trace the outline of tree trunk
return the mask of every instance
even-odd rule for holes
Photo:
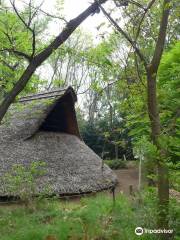
[[[156,83],[157,73],[161,59],[165,43],[166,34],[168,22],[168,18],[170,13],[170,4],[171,0],[164,0],[163,5],[162,17],[161,19],[158,37],[153,57],[150,65],[146,65],[147,79],[147,83],[148,105],[148,112],[151,124],[151,133],[153,142],[157,147],[159,151],[159,155],[157,158],[157,175],[158,179],[157,183],[158,191],[158,212],[157,227],[161,229],[168,229],[169,221],[168,223],[169,205],[169,183],[168,168],[166,165],[166,155],[165,151],[162,147],[159,142],[159,138],[161,134],[161,129],[159,113],[158,106],[157,98]],[[161,234],[160,237],[164,240],[171,238],[168,234]]]
[[[115,144],[115,158],[117,161],[119,157],[118,154],[118,146],[119,145]]]
[[[165,156],[164,152],[159,143],[159,139],[161,132],[160,120],[158,106],[156,91],[156,74],[150,66],[148,69],[147,74],[148,106],[148,112],[151,124],[151,131],[153,143],[156,145],[160,153],[160,155],[157,159],[157,173],[158,179],[157,183],[158,191],[158,223],[157,221],[158,228],[163,229],[168,229],[168,219],[169,191],[168,169],[164,160],[165,160]],[[169,239],[169,236],[166,234],[162,234],[162,239]]]
[[[147,84],[148,106],[148,112],[151,124],[151,136],[154,144],[159,149],[160,155],[158,159],[156,164],[158,173],[158,193],[159,201],[158,212],[159,210],[158,217],[158,227],[162,229],[163,228],[168,229],[168,214],[169,192],[168,170],[164,161],[165,157],[164,151],[159,144],[159,138],[161,133],[160,122],[158,107],[156,91],[156,77],[158,69],[161,59],[164,48],[166,36],[167,27],[168,23],[168,19],[170,12],[171,0],[164,0],[163,2],[162,13],[157,41],[151,63],[148,65],[145,57],[141,51],[137,46],[136,41],[133,40],[118,24],[105,10],[102,6],[100,8],[104,14],[117,30],[121,34],[122,34],[131,45],[143,64],[146,70],[147,78]],[[169,235],[161,235],[162,239],[169,239]],[[151,1],[149,5],[146,10],[150,9],[152,5],[155,1]]]
[[[19,80],[15,85],[11,91],[5,98],[0,106],[0,124],[10,105],[14,100],[17,95],[23,90],[26,85],[28,81],[31,77],[34,72],[35,72],[36,68],[36,66],[34,62],[32,61],[29,66],[28,66]]]

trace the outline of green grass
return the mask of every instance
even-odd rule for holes
[[[154,235],[150,235],[146,234],[140,237],[136,236],[134,232],[135,227],[140,226],[150,228],[155,228],[155,222],[156,212],[155,207],[156,201],[153,191],[148,191],[143,196],[141,203],[136,200],[129,200],[123,195],[119,195],[116,199],[116,204],[113,205],[112,199],[104,195],[99,195],[95,197],[84,198],[79,202],[61,202],[57,200],[46,200],[36,203],[35,209],[29,209],[22,207],[0,207],[0,239],[4,240],[81,240],[133,240],[140,239],[144,240],[159,239]],[[174,201],[171,216],[171,225],[178,230],[178,224],[177,220],[179,212],[178,204]]]

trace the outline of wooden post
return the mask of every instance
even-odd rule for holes
[[[143,157],[140,153],[139,167],[139,176],[138,187],[139,193],[141,189],[142,179],[142,159]]]

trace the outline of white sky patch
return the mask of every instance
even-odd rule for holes
[[[90,6],[93,1],[94,0],[64,0],[64,10],[59,12],[57,8],[56,8],[58,0],[34,0],[34,6],[38,6],[43,2],[41,9],[46,12],[52,15],[60,15],[60,14],[64,15],[66,20],[70,20],[76,17],[82,12],[89,6]],[[93,39],[94,39],[96,43],[100,40],[98,36],[99,32],[98,33],[97,26],[100,24],[105,21],[107,21],[105,17],[104,17],[102,13],[98,13],[100,14],[95,14],[92,16],[90,16],[81,24],[81,28],[86,32],[88,32],[92,33]],[[15,0],[15,3],[18,9],[21,10],[29,3],[29,0]],[[58,28],[54,21],[50,26],[49,32],[53,35],[58,34],[57,28]],[[9,0],[5,0],[5,3],[10,6],[10,2]],[[106,4],[103,5],[106,6]]]
[[[90,6],[90,1],[88,0],[66,0],[65,3],[65,14],[67,15],[68,19],[76,17],[78,15],[89,6]],[[105,17],[104,17],[101,12],[100,14],[94,14],[93,16],[89,16],[81,25],[82,28],[86,31],[90,32],[94,35],[96,36],[98,33],[96,27],[105,20]]]
[[[52,15],[62,15],[66,17],[64,18],[68,21],[76,17],[90,6],[94,1],[95,0],[64,0],[64,5],[61,5],[61,0],[32,0],[32,5],[37,7],[41,5],[41,9],[46,12]],[[83,31],[91,33],[95,44],[99,43],[103,34],[107,35],[112,31],[112,27],[108,27],[109,23],[105,16],[104,16],[102,12],[98,13],[100,14],[94,14],[93,16],[89,16],[86,20],[84,20],[80,26]],[[49,35],[57,36],[62,26],[62,22],[59,22],[54,20],[48,25]],[[18,10],[22,10],[23,8],[29,4],[30,0],[15,0],[15,4],[18,9]],[[108,1],[102,6],[109,11],[114,5],[112,1]],[[97,27],[104,22],[106,23],[105,27],[101,29],[102,30],[98,32]],[[117,12],[114,17],[117,17],[121,16],[121,11],[117,11]],[[4,0],[7,5],[11,6],[10,0]],[[122,27],[124,24],[123,19],[119,23]],[[60,11],[59,8],[63,8]]]
[[[67,20],[68,20],[72,19],[76,17],[82,12],[89,6],[90,6],[93,1],[87,0],[65,0],[64,3],[64,13]],[[101,22],[105,20],[105,19],[101,12],[100,14],[94,14],[93,16],[89,16],[81,25],[85,30],[93,33],[96,32],[96,28]],[[58,10],[55,10],[56,0],[45,0],[42,8],[46,11],[52,13],[52,14]],[[36,0],[38,1],[40,0]]]

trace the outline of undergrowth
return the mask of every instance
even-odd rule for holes
[[[104,161],[110,168],[114,170],[127,168],[127,161],[122,160],[120,159],[114,159],[112,160],[106,160]]]
[[[156,224],[156,199],[154,190],[150,189],[141,196],[133,199],[129,199],[122,194],[117,196],[115,204],[113,203],[111,198],[106,195],[99,195],[95,197],[83,198],[78,202],[60,201],[56,199],[45,199],[37,202],[35,208],[31,209],[22,206],[16,207],[0,207],[0,239],[3,240],[134,240],[138,239],[145,240],[151,240],[158,239],[158,236],[154,234],[145,234],[141,236],[136,236],[134,232],[135,228],[139,226],[151,229],[154,229]],[[180,211],[176,201],[172,199],[170,206],[170,223],[176,234],[174,239],[178,240],[178,220]]]

